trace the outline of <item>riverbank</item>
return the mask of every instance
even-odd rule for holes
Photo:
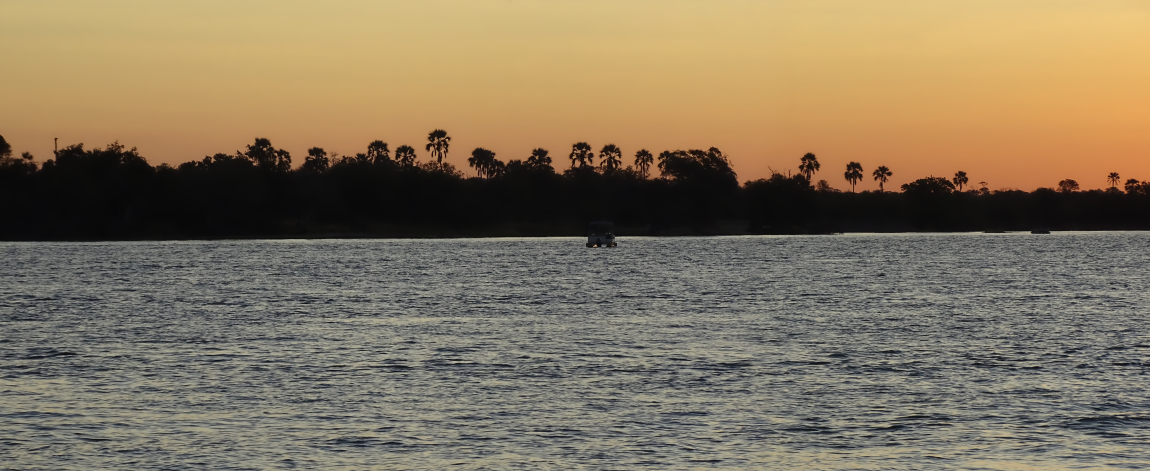
[[[585,237],[586,225],[572,222],[548,224],[528,223],[506,223],[469,227],[445,225],[413,225],[377,224],[364,227],[313,226],[285,223],[281,230],[249,233],[154,231],[130,233],[112,233],[94,236],[10,237],[0,238],[2,242],[92,242],[178,240],[298,240],[349,239],[435,239]],[[620,237],[698,237],[764,235],[833,235],[857,233],[900,234],[931,233],[986,233],[990,234],[1029,233],[1033,231],[1074,232],[1140,231],[1150,230],[1139,226],[1077,227],[1046,227],[970,228],[959,230],[916,230],[905,228],[877,227],[852,227],[848,230],[842,230],[834,224],[820,224],[809,226],[754,227],[749,220],[724,220],[702,225],[616,225],[616,234]]]

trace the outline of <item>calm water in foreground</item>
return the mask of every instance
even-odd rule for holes
[[[809,237],[621,238],[618,249],[585,249],[581,239],[254,241],[0,244],[0,469],[530,468],[798,468],[821,469],[961,468],[965,469],[1138,468],[1150,465],[1150,233],[1055,234],[863,235]]]

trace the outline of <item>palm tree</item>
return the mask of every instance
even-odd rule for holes
[[[806,153],[800,160],[799,172],[809,181],[811,181],[814,174],[819,170],[820,166],[814,153]]]
[[[880,166],[872,173],[874,180],[880,182],[880,192],[883,192],[885,183],[888,181],[889,177],[893,175],[891,171],[885,166]]]
[[[11,145],[0,135],[0,158],[10,157],[12,152]]]
[[[852,185],[852,192],[855,192],[855,186],[863,177],[863,169],[860,163],[851,161],[853,162],[848,163],[846,167],[846,171],[844,174],[845,179]]]
[[[652,165],[654,157],[650,152],[645,149],[642,149],[635,154],[635,167],[644,179],[648,178],[650,166]]]
[[[529,168],[538,169],[542,169],[551,166],[552,160],[549,156],[549,152],[545,149],[537,148],[532,151],[531,156],[527,159],[526,163]]]
[[[952,180],[953,184],[958,187],[958,191],[962,191],[963,186],[967,184],[969,180],[965,171],[958,171]]]
[[[472,155],[468,160],[469,165],[477,170],[479,176],[485,178],[491,176],[494,172],[495,153],[489,150],[482,148],[477,148],[473,150]]]
[[[414,148],[406,145],[402,145],[395,150],[395,159],[401,166],[414,166],[416,159],[416,154]]]
[[[388,147],[388,144],[380,140],[375,140],[368,145],[367,154],[368,159],[373,163],[378,163],[390,161],[390,151]]]
[[[327,170],[330,166],[330,161],[324,148],[314,147],[308,150],[308,155],[302,165],[301,169],[308,172],[313,172],[320,173]]]
[[[668,168],[674,164],[670,163],[676,158],[676,153],[671,151],[662,151],[657,158],[658,162],[657,167],[662,175],[665,176],[668,174]]]
[[[444,130],[437,129],[429,133],[428,138],[428,143],[426,146],[426,150],[430,152],[432,157],[436,158],[437,163],[441,163],[447,157],[449,145],[451,139]]]
[[[486,172],[488,178],[492,178],[502,176],[506,171],[506,164],[503,162],[494,158],[494,153],[491,154],[491,159],[488,164]]]
[[[1112,172],[1108,175],[1107,180],[1111,187],[1116,189],[1117,186],[1120,181],[1119,173],[1115,172]]]
[[[265,138],[255,138],[254,144],[246,146],[246,151],[239,153],[250,160],[258,167],[265,170],[276,172],[287,172],[291,167],[291,159],[290,154],[287,150],[274,148],[269,139]]]
[[[593,164],[594,153],[590,145],[585,142],[579,142],[573,145],[571,154],[569,156],[572,163],[572,168],[575,168],[576,162],[580,168],[582,168]]]
[[[622,165],[621,155],[621,151],[615,144],[608,144],[601,149],[599,156],[601,159],[601,166],[605,174],[613,173],[616,170]]]

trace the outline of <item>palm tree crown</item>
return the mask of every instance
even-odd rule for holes
[[[581,168],[588,166],[593,164],[594,153],[590,145],[585,142],[579,142],[573,145],[571,154],[569,156],[572,163],[572,168],[575,168],[576,164]]]
[[[306,171],[315,172],[322,172],[328,170],[330,167],[330,160],[325,149],[318,147],[314,147],[308,150],[308,155],[302,165],[301,169]]]
[[[643,178],[648,178],[650,167],[653,163],[654,156],[650,152],[645,149],[640,149],[635,155],[635,167]]]
[[[549,152],[545,149],[537,148],[532,151],[531,156],[527,159],[526,163],[528,167],[533,168],[540,169],[551,166],[553,160],[549,156]]]
[[[965,171],[957,171],[952,181],[954,185],[958,187],[958,191],[962,191],[963,186],[967,184],[969,180]]]
[[[416,159],[416,152],[413,147],[406,145],[402,145],[395,150],[395,159],[401,166],[414,166]]]
[[[845,179],[852,185],[852,192],[854,192],[856,184],[863,179],[863,169],[860,163],[851,161],[853,162],[848,163],[846,167],[846,171],[844,174]]]
[[[506,164],[500,160],[494,159],[494,152],[492,155],[493,157],[488,166],[486,172],[488,178],[492,178],[500,176],[505,174],[506,170]]]
[[[388,144],[380,140],[375,140],[368,145],[366,157],[373,163],[379,163],[392,160],[390,158],[390,151],[388,147]]]
[[[874,180],[880,182],[880,192],[884,192],[884,185],[893,174],[886,166],[878,166],[872,174],[874,178]]]
[[[666,175],[668,170],[668,166],[671,161],[675,158],[675,153],[671,151],[662,151],[658,157],[658,162],[657,167],[660,171],[661,174]]]
[[[495,153],[489,150],[482,148],[477,148],[473,150],[472,155],[468,160],[469,165],[477,170],[480,177],[487,178],[494,176],[493,174],[497,173]]]
[[[425,149],[431,153],[432,157],[436,158],[437,163],[442,163],[443,159],[445,159],[448,153],[449,145],[451,139],[444,130],[437,129],[429,133],[428,138],[428,143]]]
[[[620,167],[622,163],[621,157],[622,155],[621,151],[615,144],[608,144],[601,149],[599,156],[601,159],[601,166],[605,174],[612,173]]]
[[[814,174],[819,170],[820,165],[815,154],[811,153],[806,153],[800,160],[799,172],[809,181],[812,179]]]
[[[275,172],[287,172],[291,167],[291,159],[290,154],[287,150],[274,148],[269,139],[265,138],[256,138],[254,144],[246,146],[246,151],[239,153],[250,160],[259,168]]]
[[[1115,172],[1111,172],[1107,177],[1108,182],[1112,188],[1116,188],[1116,187],[1120,181],[1119,173]]]

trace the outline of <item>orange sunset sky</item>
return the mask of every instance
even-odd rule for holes
[[[573,141],[620,145],[630,163],[634,151],[718,147],[731,156],[741,181],[768,176],[770,170],[794,169],[803,152],[815,152],[823,164],[819,177],[839,188],[850,188],[842,176],[847,161],[860,161],[868,173],[879,164],[895,172],[888,189],[922,176],[968,171],[971,183],[986,181],[991,189],[1053,186],[1062,178],[1074,178],[1085,188],[1105,187],[1107,172],[1150,181],[1150,1],[1142,0],[826,0],[680,0],[156,1],[1,0],[0,9],[0,131],[16,152],[31,151],[41,161],[51,157],[53,136],[65,144],[103,145],[115,140],[138,149],[152,164],[175,164],[218,152],[234,152],[259,135],[292,152],[296,166],[312,145],[345,154],[362,151],[374,139],[418,148],[423,161],[427,131],[443,127],[453,138],[448,161],[468,171],[465,157],[478,145],[495,151],[500,159],[526,158],[534,146],[550,149],[561,171]],[[858,189],[878,189],[869,177]]]

